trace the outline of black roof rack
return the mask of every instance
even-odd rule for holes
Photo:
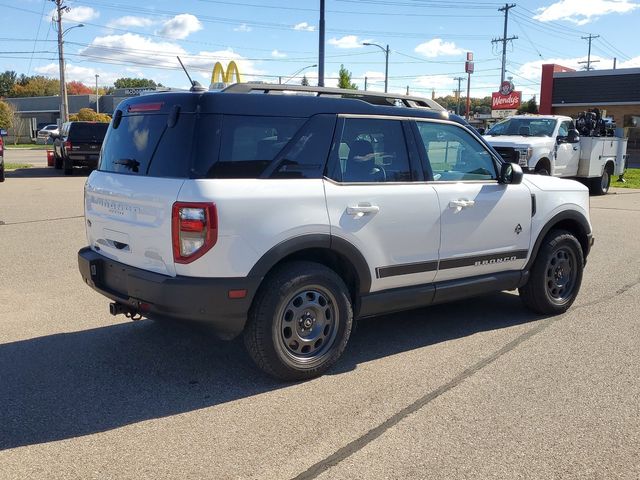
[[[294,93],[315,94],[315,96],[324,96],[342,98],[358,99],[375,105],[408,107],[411,108],[421,108],[439,111],[446,110],[434,100],[428,98],[390,93],[323,87],[278,84],[256,83],[249,82],[247,83],[237,83],[229,86],[222,90],[223,92],[234,93],[258,93],[273,94]]]

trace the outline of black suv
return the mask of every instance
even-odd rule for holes
[[[96,122],[66,122],[63,125],[58,136],[54,139],[54,165],[56,169],[64,168],[65,175],[71,175],[73,171],[73,166],[84,166],[94,169],[96,168],[102,144],[109,124]]]

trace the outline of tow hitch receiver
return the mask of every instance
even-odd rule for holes
[[[138,311],[138,310],[128,305],[116,302],[109,303],[109,311],[111,315],[116,316],[120,314],[124,314],[128,318],[134,320],[139,320],[143,317]]]

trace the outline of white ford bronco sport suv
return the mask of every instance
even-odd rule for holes
[[[312,378],[335,364],[346,347],[355,319],[516,288],[525,304],[542,315],[566,312],[579,292],[584,265],[592,243],[587,188],[577,182],[539,175],[523,175],[519,166],[505,161],[459,117],[451,116],[429,99],[323,88],[239,84],[221,92],[160,93],[125,100],[116,109],[102,148],[98,169],[90,174],[85,187],[86,232],[89,245],[78,252],[79,270],[86,284],[111,299],[110,313],[208,322],[225,339],[242,334],[251,357],[267,373],[286,380]]]

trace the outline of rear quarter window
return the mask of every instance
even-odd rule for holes
[[[178,117],[177,122],[169,128],[167,122],[168,114],[123,115],[116,129],[111,125],[104,141],[98,169],[102,171],[143,176],[188,178],[190,170],[191,155],[194,132],[194,114],[184,113]]]

